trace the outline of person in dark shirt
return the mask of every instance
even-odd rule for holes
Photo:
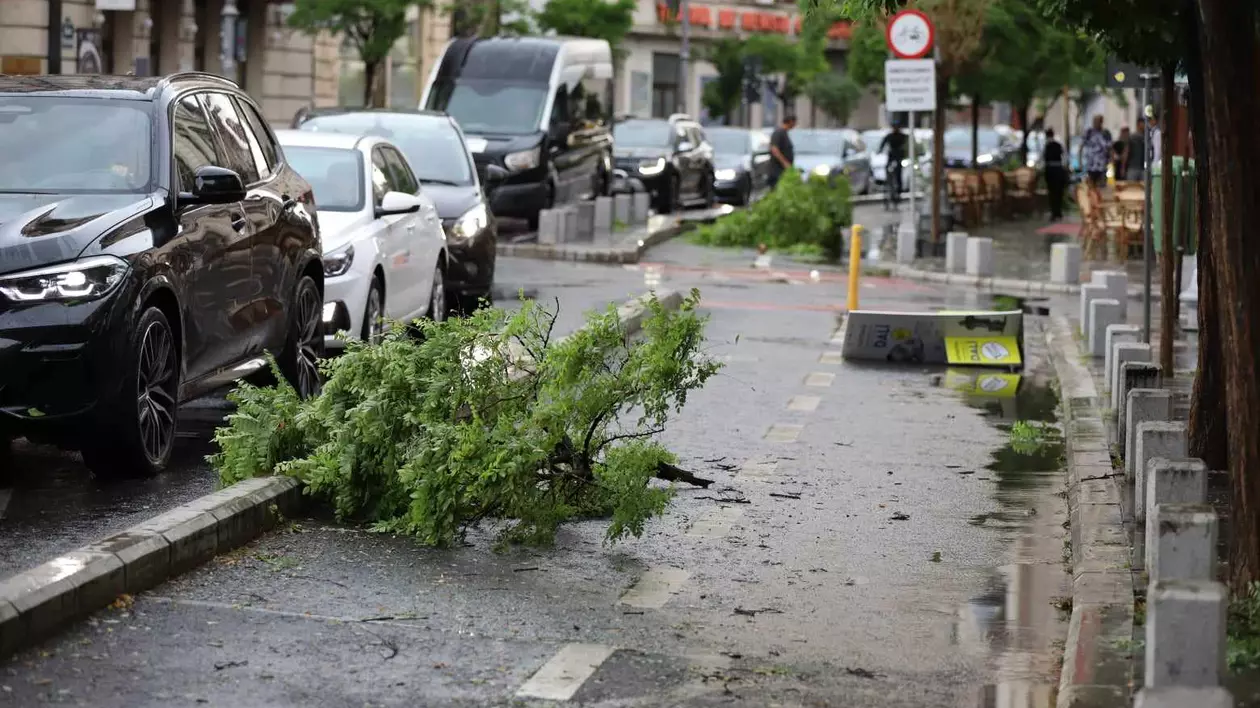
[[[1125,180],[1129,161],[1130,129],[1126,126],[1121,128],[1118,138],[1112,143],[1112,156],[1113,172],[1115,180]]]
[[[769,183],[772,189],[776,186],[783,173],[793,167],[794,159],[794,147],[789,134],[796,124],[796,117],[791,114],[786,114],[781,124],[772,133],[770,139],[770,150],[772,159]]]
[[[1063,205],[1064,195],[1068,180],[1066,167],[1064,161],[1064,148],[1055,138],[1053,129],[1047,128],[1045,132],[1046,139],[1043,151],[1043,163],[1045,167],[1045,177],[1047,188],[1050,215],[1051,221],[1059,221],[1063,215]]]
[[[1123,178],[1130,181],[1141,181],[1144,177],[1144,160],[1146,156],[1146,121],[1142,118],[1138,118],[1135,131],[1128,137],[1128,158]],[[1117,175],[1118,180],[1121,175]]]
[[[899,124],[894,123],[891,132],[886,135],[881,142],[877,152],[882,153],[887,149],[888,157],[886,169],[886,178],[889,182],[889,187],[892,197],[892,206],[898,208],[902,186],[901,182],[902,172],[901,163],[907,156],[908,136],[902,132]]]

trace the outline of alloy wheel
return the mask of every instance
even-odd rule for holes
[[[296,324],[300,332],[296,357],[297,391],[304,398],[316,395],[320,389],[320,378],[318,364],[323,342],[323,333],[320,326],[322,319],[322,300],[318,291],[312,288],[301,288],[298,299]]]
[[[434,270],[430,309],[431,319],[437,322],[443,322],[446,318],[447,312],[446,291],[442,269],[439,267]]]
[[[365,308],[364,339],[370,343],[378,343],[383,338],[384,330],[382,295],[379,286],[373,286],[369,291],[367,303]]]
[[[147,457],[154,462],[162,461],[173,444],[175,435],[178,362],[175,344],[171,330],[164,322],[156,321],[150,323],[141,336],[137,365],[137,417],[141,445]]]

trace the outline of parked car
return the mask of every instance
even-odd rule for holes
[[[264,368],[270,353],[302,396],[319,391],[318,361],[324,350],[321,310],[324,274],[311,186],[291,167],[255,103],[231,81],[203,74],[179,74],[163,78],[80,76],[0,77],[0,354],[0,441],[20,436],[82,451],[85,463],[100,476],[148,476],[167,466],[178,431],[178,405]]]
[[[703,131],[714,149],[715,189],[717,197],[723,201],[741,205],[750,204],[753,195],[768,186],[771,163],[768,138],[762,132],[736,127],[709,127]]]
[[[879,152],[883,140],[892,131],[889,129],[874,129],[861,132],[861,138],[869,153],[873,183],[881,187],[885,184],[888,172],[888,156],[886,152]],[[925,159],[930,159],[931,149],[930,141],[924,141],[916,130],[915,151],[915,165],[922,163]],[[902,161],[901,172],[901,185],[902,191],[908,191],[912,167],[908,156]]]
[[[977,165],[972,165],[972,126],[955,126],[947,129],[944,134],[945,167],[950,168],[995,167],[1004,169],[1010,167],[1009,161],[1013,158],[1018,159],[1018,148],[1013,150],[1009,141],[993,128],[981,127],[976,131],[978,148],[976,158]]]
[[[843,174],[848,178],[853,194],[865,194],[870,191],[872,182],[871,160],[857,131],[846,129],[794,129],[790,134],[795,153],[794,165],[801,171],[804,178],[814,175],[830,178]]]
[[[406,158],[420,185],[421,192],[435,204],[445,232],[450,263],[445,278],[448,304],[469,312],[481,301],[491,298],[496,264],[497,222],[490,207],[490,193],[509,175],[505,169],[493,164],[476,165],[468,148],[466,139],[456,122],[445,114],[423,111],[317,109],[303,115],[294,127],[300,130],[377,136],[393,142]]]
[[[671,213],[687,203],[701,202],[709,207],[716,202],[714,160],[714,152],[698,122],[683,114],[676,114],[667,119],[652,119],[632,118],[620,121],[614,126],[615,166],[644,183],[653,196],[654,208],[661,213]]]
[[[479,39],[462,38],[451,41],[434,67],[423,94],[419,107],[445,112],[460,124],[477,165],[497,165],[511,173],[493,193],[490,202],[495,215],[523,218],[536,230],[540,211],[553,206],[608,193],[612,167],[611,117],[613,65],[610,45],[604,40],[555,37],[493,37]]]
[[[305,131],[284,130],[277,133],[289,163],[312,184],[322,233],[325,289],[322,317],[326,332],[325,347],[341,347],[344,342],[337,333],[367,340],[378,339],[390,321],[408,322],[421,317],[443,320],[447,312],[445,274],[447,268],[445,239],[435,205],[423,192],[406,159],[395,145],[379,137]]]

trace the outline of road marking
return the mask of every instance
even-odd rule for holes
[[[820,397],[814,396],[804,396],[799,395],[791,397],[787,405],[787,409],[794,411],[812,412],[816,410],[820,402]]]
[[[662,607],[681,587],[690,576],[688,571],[671,567],[661,567],[647,569],[637,582],[620,599],[621,604],[640,608],[653,609]]]
[[[795,442],[799,437],[804,427],[804,425],[775,423],[770,427],[764,437],[764,439],[770,442]]]
[[[834,381],[835,377],[835,373],[818,372],[814,372],[807,375],[804,382],[806,386],[815,387],[830,387]]]
[[[0,519],[4,518],[6,509],[12,494],[12,489],[4,489],[0,491]]]
[[[742,509],[730,506],[713,509],[695,521],[687,531],[687,535],[694,538],[711,539],[719,539],[724,537],[730,530],[734,522],[744,515]]]
[[[778,461],[754,460],[749,460],[739,469],[739,477],[758,481],[767,479],[777,471]]]
[[[534,698],[557,701],[569,701],[586,680],[590,678],[604,661],[615,652],[615,648],[602,645],[573,643],[565,646],[525,682],[515,694],[519,697]]]
[[[819,363],[826,364],[840,364],[843,360],[843,356],[841,352],[837,351],[825,351],[819,358]]]

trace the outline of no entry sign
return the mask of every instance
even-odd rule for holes
[[[887,45],[896,57],[903,59],[915,59],[923,57],[931,51],[934,39],[934,28],[927,16],[922,12],[915,10],[903,10],[895,15],[888,23],[886,30]]]

